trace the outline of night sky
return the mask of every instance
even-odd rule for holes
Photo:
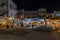
[[[60,1],[58,0],[12,0],[17,4],[18,8],[18,9],[22,9],[31,10],[35,10],[39,8],[47,8],[47,12],[53,12],[55,10],[60,10]]]

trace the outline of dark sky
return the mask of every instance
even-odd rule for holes
[[[23,8],[27,10],[35,10],[39,8],[47,8],[48,13],[49,12],[53,12],[55,10],[60,10],[60,1],[58,0],[12,0],[17,4],[18,8],[18,9],[22,9]]]

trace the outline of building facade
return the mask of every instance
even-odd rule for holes
[[[46,16],[47,14],[46,18],[52,19],[56,19],[60,18],[60,11],[55,11],[52,13],[47,13]]]
[[[41,8],[39,9],[34,11],[30,10],[27,11],[27,10],[22,9],[18,15],[19,17],[30,18],[36,18],[45,17],[46,15],[46,8]]]
[[[35,11],[27,10],[29,11],[22,9],[20,13],[20,17],[29,18],[37,17],[37,11]],[[18,15],[19,17],[19,14]]]
[[[10,17],[14,17],[14,16],[17,12],[17,5],[11,0],[0,0],[0,16]]]
[[[46,16],[47,19],[51,19],[55,16],[53,14],[55,13],[47,13]]]
[[[46,8],[39,8],[38,11],[38,17],[45,17],[46,15]]]
[[[36,13],[37,15],[37,11],[33,11],[29,10],[30,11],[22,10],[21,9],[21,13],[25,16],[23,17],[28,18],[37,17]]]
[[[2,23],[4,23],[2,22],[3,19],[5,20],[4,18],[6,17],[6,18],[14,18],[14,19],[17,19],[15,17],[17,12],[17,5],[12,0],[0,0],[0,16],[4,17],[2,20],[0,19]],[[14,25],[14,22],[13,21],[15,21],[17,25],[17,20],[12,20],[12,22],[9,22],[9,20],[8,19],[6,19],[6,23],[5,24],[7,23],[7,25],[3,27],[1,26],[2,29],[10,29],[11,28],[12,29],[13,27],[11,25]],[[7,25],[8,25],[8,26]],[[15,27],[15,26],[14,27]],[[11,28],[12,27],[12,28]]]
[[[60,11],[54,11],[52,15],[53,15],[53,18],[58,18],[56,19],[60,18]]]

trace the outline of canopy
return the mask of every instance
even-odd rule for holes
[[[44,21],[44,19],[42,18],[32,18],[32,21]]]
[[[26,18],[25,21],[44,21],[44,19],[42,18]]]

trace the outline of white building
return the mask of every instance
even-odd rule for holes
[[[13,17],[14,18],[17,12],[17,5],[11,0],[0,0],[0,16],[11,17]]]

